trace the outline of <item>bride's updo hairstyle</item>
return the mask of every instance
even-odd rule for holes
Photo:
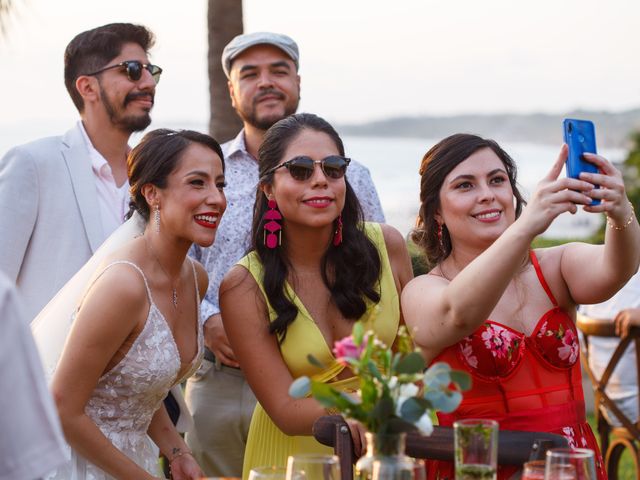
[[[515,214],[517,219],[526,203],[517,186],[517,170],[515,162],[495,141],[470,134],[454,134],[444,139],[431,148],[423,157],[419,171],[421,176],[420,205],[416,226],[411,235],[411,239],[425,252],[428,263],[432,267],[443,261],[451,252],[451,240],[445,224],[442,229],[442,245],[438,237],[438,225],[435,216],[440,207],[440,191],[446,177],[452,170],[476,152],[485,148],[491,149],[504,164],[515,199]]]
[[[367,306],[366,300],[377,303],[381,297],[377,285],[381,270],[381,262],[377,249],[364,232],[362,208],[348,180],[349,173],[348,168],[344,180],[346,184],[345,202],[342,214],[343,230],[342,243],[337,246],[330,243],[322,259],[321,269],[323,281],[331,293],[332,300],[345,318],[355,321],[365,313]],[[277,315],[277,319],[270,323],[270,332],[277,334],[280,342],[284,341],[288,325],[292,323],[298,314],[298,309],[286,293],[285,284],[290,266],[284,246],[269,250],[264,244],[264,215],[268,208],[267,200],[262,190],[258,188],[254,211],[252,234],[252,246],[257,252],[264,267],[264,285],[266,296]],[[343,143],[335,129],[325,120],[313,114],[302,113],[292,115],[279,121],[268,130],[258,152],[259,162],[259,185],[273,184],[274,174],[270,170],[282,162],[287,147],[306,130],[324,133],[332,140],[340,156],[345,155]],[[283,242],[286,242],[286,218],[282,218]]]
[[[183,152],[193,143],[198,143],[212,150],[220,157],[224,172],[225,165],[222,151],[218,142],[208,135],[190,130],[183,130],[157,129],[146,134],[139,143],[130,153],[127,160],[127,169],[130,186],[130,207],[127,218],[137,211],[148,222],[150,215],[150,208],[141,192],[144,185],[151,184],[161,189],[166,188],[168,176],[178,167]]]

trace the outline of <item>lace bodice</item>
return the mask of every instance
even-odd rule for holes
[[[200,364],[203,356],[203,335],[201,323],[197,320],[197,351],[189,366],[181,372],[181,361],[179,352],[171,331],[162,313],[155,304],[146,278],[142,270],[136,265],[127,261],[118,261],[110,264],[102,271],[98,277],[113,265],[126,264],[136,269],[141,275],[144,281],[150,306],[145,325],[127,353],[115,366],[100,378],[85,408],[85,412],[96,424],[107,438],[117,447],[149,472],[157,474],[157,454],[154,452],[146,433],[153,416],[161,405],[171,387],[183,381],[194,373]],[[81,465],[85,475],[77,478],[98,479],[110,478],[91,464]],[[195,269],[192,262],[199,316],[199,306],[200,302]],[[80,473],[77,456],[73,454],[76,473]],[[71,478],[61,474],[50,478]]]

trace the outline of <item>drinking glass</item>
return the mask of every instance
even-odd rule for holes
[[[483,419],[465,419],[454,422],[454,440],[455,476],[456,480],[496,480],[497,475],[498,424],[495,420]]]
[[[340,480],[340,471],[339,458],[334,455],[298,454],[288,457],[287,463],[286,480]]]
[[[545,479],[550,480],[596,480],[595,457],[593,450],[581,448],[570,449],[566,448],[549,449],[546,454]]]
[[[416,460],[404,455],[396,458],[390,461],[386,461],[381,459],[374,460],[372,467],[372,471],[371,480],[426,480],[426,471],[425,462],[421,460]]]
[[[524,463],[523,468],[523,472],[520,480],[545,480],[545,460],[534,460]]]
[[[248,480],[285,480],[286,472],[286,467],[266,466],[261,467],[256,467],[250,470]]]

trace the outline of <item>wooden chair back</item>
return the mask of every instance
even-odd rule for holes
[[[499,434],[498,457],[498,464],[522,466],[526,461],[539,459],[543,459],[546,452],[549,448],[568,447],[568,442],[563,436],[544,432],[535,432],[500,430]],[[313,425],[313,436],[322,444],[333,447],[336,455],[340,458],[342,480],[353,480],[353,464],[355,460],[353,445],[349,428],[343,418],[338,415],[320,417]],[[454,449],[453,428],[436,426],[431,436],[423,436],[416,432],[407,433],[406,444],[406,454],[411,457],[420,459],[449,461],[454,462]]]
[[[637,443],[640,442],[640,425],[633,419],[629,419],[609,396],[606,391],[609,381],[620,360],[629,348],[635,348],[636,356],[636,370],[640,386],[640,327],[632,327],[629,335],[621,339],[602,374],[598,376],[590,366],[589,357],[589,343],[590,337],[619,338],[615,331],[614,323],[609,319],[594,319],[578,314],[576,325],[583,335],[583,342],[581,342],[582,358],[582,364],[590,379],[594,390],[594,402],[597,427],[600,440],[600,444],[604,457],[608,478],[614,480],[618,478],[618,467],[621,456],[626,448],[630,451],[634,460],[636,471],[636,478],[640,480],[640,457]],[[615,416],[622,426],[618,427],[610,425],[604,412],[607,410]],[[640,410],[640,395],[639,397],[639,412]]]

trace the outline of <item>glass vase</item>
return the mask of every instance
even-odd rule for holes
[[[406,433],[392,434],[379,434],[368,432],[365,433],[366,441],[366,452],[357,462],[355,466],[355,480],[362,480],[412,480],[415,478],[414,473],[414,463],[412,459],[404,454]],[[374,470],[374,463],[376,463],[376,467]]]

